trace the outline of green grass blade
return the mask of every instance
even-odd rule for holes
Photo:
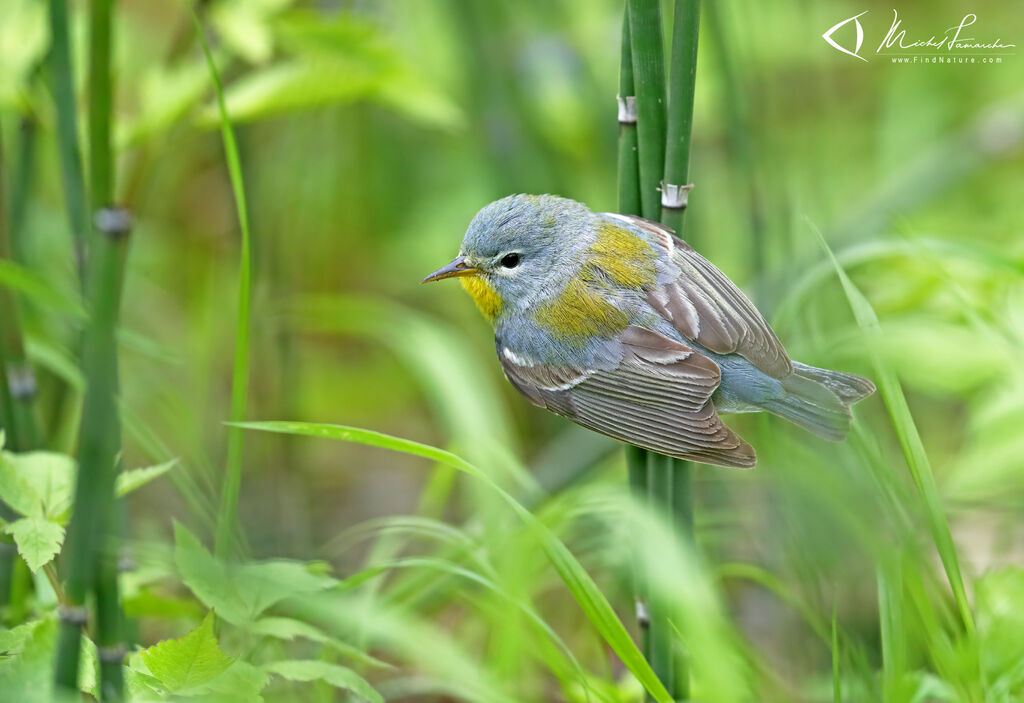
[[[251,273],[251,240],[243,178],[235,133],[226,107],[223,88],[217,68],[197,15],[192,11],[192,19],[204,53],[214,87],[219,111],[221,131],[228,171],[235,200],[241,235],[238,300],[230,416],[234,423],[244,419],[247,403],[249,372],[249,348]],[[243,441],[241,428],[233,426],[228,429],[227,461],[221,492],[221,503],[217,522],[216,551],[219,557],[233,550],[237,516],[237,507],[241,482]]]
[[[865,338],[865,346],[870,355],[875,373],[875,380],[897,434],[914,483],[923,502],[929,527],[965,627],[970,634],[975,629],[956,550],[949,525],[928,457],[896,373],[882,358],[878,351],[882,334],[877,316],[870,303],[848,276],[836,257],[819,233],[821,243],[830,258],[842,284],[846,297]]]
[[[907,668],[906,623],[904,622],[899,571],[899,562],[895,561],[891,568],[893,573],[887,573],[887,565],[880,565],[877,570],[877,583],[882,663],[882,680],[883,700],[888,701],[908,700],[904,690]]]
[[[831,643],[833,698],[833,703],[841,703],[842,699],[842,691],[840,673],[840,667],[841,659],[838,632],[838,623],[836,602],[833,603],[831,622]]]
[[[335,425],[294,422],[272,422],[236,423],[238,428],[324,438],[352,442],[415,455],[453,467],[482,481],[500,495],[539,539],[549,560],[590,621],[631,672],[659,703],[672,703],[672,699],[638,649],[605,597],[591,577],[563,543],[534,515],[494,482],[486,473],[453,453],[424,444],[365,429]]]

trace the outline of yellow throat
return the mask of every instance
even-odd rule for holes
[[[502,300],[500,296],[488,282],[479,275],[460,276],[460,283],[473,299],[483,315],[491,322],[495,320],[502,310]]]

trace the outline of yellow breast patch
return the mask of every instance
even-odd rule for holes
[[[567,342],[584,343],[594,337],[607,338],[625,329],[629,323],[628,316],[608,300],[611,290],[625,288],[642,289],[655,283],[657,275],[655,265],[657,255],[648,243],[628,230],[611,223],[600,223],[595,241],[587,251],[587,260],[557,296],[539,306],[534,314],[534,319],[545,327],[553,336]]]
[[[585,341],[594,336],[608,337],[624,329],[628,324],[627,316],[579,278],[573,278],[556,297],[539,306],[534,316],[535,320],[546,327],[555,337],[568,341]]]
[[[598,234],[590,248],[588,265],[600,270],[615,284],[620,287],[643,288],[654,283],[656,279],[655,261],[656,253],[647,242],[627,229],[610,222],[602,222],[597,226]]]
[[[483,315],[492,322],[498,317],[502,308],[502,300],[500,296],[490,284],[485,279],[478,275],[464,276],[459,278],[462,286],[474,300]]]

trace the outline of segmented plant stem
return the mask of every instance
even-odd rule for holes
[[[699,0],[677,0],[675,4],[669,90],[668,95],[668,116],[664,183],[664,187],[682,187],[688,185],[688,178],[693,115],[700,9]],[[660,220],[681,235],[686,207],[664,207],[664,200]]]
[[[4,428],[6,439],[6,449],[14,451],[25,451],[38,446],[38,430],[33,411],[33,401],[35,393],[35,379],[26,355],[19,311],[14,295],[5,288],[0,288],[0,355],[0,374],[2,378],[3,393],[0,398],[3,408],[0,412],[0,428]],[[7,183],[5,153],[0,144],[0,259],[12,259],[15,219],[6,206]]]
[[[660,8],[658,0],[628,0],[626,21],[630,37],[628,44],[632,76],[624,66],[620,80],[632,79],[637,99],[637,127],[639,198],[639,214],[653,220],[660,220],[678,232],[682,229],[684,208],[662,206],[661,186],[687,186],[692,125],[699,16],[698,0],[677,0],[674,17],[670,88],[666,112],[666,90]],[[681,539],[693,542],[693,513],[692,464],[630,447],[627,456],[632,487],[672,521]],[[686,700],[689,696],[689,676],[685,652],[670,621],[671,614],[655,593],[649,595],[647,618],[641,618],[645,653],[651,666],[676,700]],[[623,213],[628,199],[629,158],[628,137],[620,131],[619,157],[620,208]],[[638,598],[642,603],[647,595],[638,590]],[[628,53],[624,42],[623,55]]]
[[[74,89],[74,75],[70,45],[67,0],[49,0],[49,17],[51,38],[50,57],[54,99],[56,107],[57,141],[61,175],[68,218],[76,255],[76,262],[84,286],[85,244],[89,227],[88,210],[81,155],[78,139]]]
[[[121,699],[121,616],[117,586],[117,531],[120,525],[114,487],[122,435],[116,398],[118,383],[116,331],[122,289],[123,267],[129,224],[127,214],[113,206],[113,155],[111,149],[112,86],[110,64],[112,12],[112,0],[93,0],[90,7],[89,86],[90,90],[89,129],[90,180],[94,230],[89,239],[85,281],[90,318],[83,341],[82,367],[87,383],[83,404],[78,456],[79,469],[75,495],[75,507],[69,527],[67,549],[68,571],[55,674],[57,685],[71,690],[77,687],[81,623],[84,618],[87,591],[92,588],[96,594],[96,640],[102,662],[100,687],[102,700]],[[74,112],[61,119],[74,125]],[[73,111],[74,104],[63,106]]]
[[[635,105],[635,92],[632,60],[629,12],[628,7],[623,14],[620,71],[619,100],[618,179],[618,212],[625,214],[641,214],[639,174],[637,124],[632,114],[626,111],[626,104]]]
[[[634,83],[637,105],[637,128],[641,214],[648,219],[657,220],[660,215],[660,201],[658,186],[664,172],[666,127],[665,94],[665,75],[661,14],[659,0],[628,0],[631,51]]]
[[[618,212],[625,214],[641,215],[637,126],[632,114],[626,112],[627,101],[635,104],[635,91],[631,44],[631,31],[628,5],[623,14],[619,96],[618,187]],[[645,500],[647,489],[647,452],[639,447],[627,445],[626,456],[631,490],[638,499]],[[634,566],[634,586],[638,628],[640,632],[642,649],[647,657],[649,652],[649,633],[647,612],[647,591],[640,563]]]

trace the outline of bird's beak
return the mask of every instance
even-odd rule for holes
[[[477,274],[481,270],[466,264],[464,256],[458,256],[448,264],[424,278],[420,283],[425,283],[453,277],[457,277]]]

